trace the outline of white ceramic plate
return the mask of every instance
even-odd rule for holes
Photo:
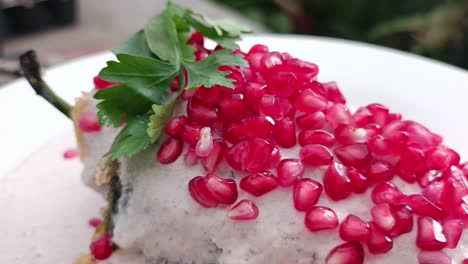
[[[81,167],[78,160],[64,161],[61,155],[66,148],[74,146],[71,122],[42,99],[36,96],[24,80],[18,80],[0,89],[0,208],[2,212],[0,216],[0,263],[69,263],[81,252],[86,252],[92,230],[86,225],[87,219],[98,214],[99,207],[103,205],[103,200],[80,183],[79,175]],[[468,157],[468,123],[465,118],[468,111],[468,73],[457,68],[398,51],[359,43],[333,39],[310,37],[265,35],[245,38],[241,45],[244,50],[255,43],[265,43],[273,50],[286,51],[297,57],[316,63],[320,66],[320,81],[337,81],[348,102],[355,106],[365,105],[372,102],[384,103],[394,111],[403,113],[405,118],[417,120],[434,131],[444,136],[446,144],[455,148],[464,158]],[[105,61],[113,58],[112,54],[106,53],[73,61],[46,71],[46,80],[68,102],[73,103],[73,98],[92,88],[92,78],[105,65]]]

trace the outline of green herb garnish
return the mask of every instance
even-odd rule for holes
[[[152,18],[143,30],[136,33],[121,47],[114,52],[118,61],[109,61],[99,74],[104,80],[121,83],[119,86],[97,92],[95,98],[103,101],[97,104],[99,120],[102,125],[118,127],[125,122],[125,126],[116,138],[108,154],[109,162],[123,156],[133,156],[157,141],[161,134],[165,125],[171,116],[174,103],[178,96],[184,89],[189,90],[201,87],[209,88],[215,85],[221,85],[234,89],[233,80],[225,77],[231,72],[218,70],[220,66],[241,66],[246,67],[247,63],[242,56],[233,54],[233,50],[237,47],[236,41],[240,39],[241,34],[251,31],[234,23],[226,20],[216,21],[207,18],[202,15],[169,2],[163,13]],[[194,55],[195,47],[187,44],[187,40],[194,31],[198,31],[224,48],[214,52],[204,59],[197,62]],[[170,90],[170,83],[177,75],[179,78],[181,87],[176,95]]]

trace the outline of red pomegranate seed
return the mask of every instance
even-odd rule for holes
[[[418,255],[418,264],[452,264],[452,258],[448,256],[445,252],[441,251],[420,251]],[[461,263],[464,264],[466,263]]]
[[[278,52],[268,52],[270,53],[265,53],[261,59],[260,64],[260,73],[267,79],[270,70],[281,65],[285,63],[284,59],[280,53]]]
[[[91,133],[100,132],[101,130],[101,126],[99,123],[98,117],[96,113],[92,112],[86,112],[79,118],[78,125],[79,127],[82,132],[87,133]]]
[[[351,194],[352,189],[352,185],[351,181],[347,176],[345,171],[345,167],[343,165],[336,162],[333,162],[327,169],[323,177],[323,182],[325,193],[333,200],[339,200],[343,199],[347,197]]]
[[[362,168],[366,166],[369,162],[371,158],[371,156],[367,148],[367,145],[363,143],[357,143],[359,144],[354,144],[346,146],[339,147],[334,150],[335,154],[342,163],[347,166],[352,166],[358,168]]]
[[[351,115],[348,109],[345,105],[340,104],[336,104],[327,109],[326,114],[327,119],[330,124],[335,128],[339,126],[340,125],[347,125],[351,123],[352,119]]]
[[[468,264],[468,259],[464,259],[466,260],[463,260],[462,264]]]
[[[268,53],[269,51],[268,47],[266,45],[260,44],[256,44],[254,45],[250,48],[250,49],[248,53],[248,55],[255,53]]]
[[[200,157],[205,157],[209,155],[213,148],[213,140],[210,127],[205,127],[200,130],[200,137],[195,147],[195,153]]]
[[[294,188],[293,195],[293,199],[295,208],[299,211],[307,211],[313,207],[319,199],[323,189],[322,185],[320,183],[309,178],[303,178],[297,182]]]
[[[311,144],[318,144],[323,145],[327,147],[332,147],[334,144],[334,135],[324,130],[305,130],[300,132],[298,136],[299,145],[304,146]]]
[[[195,92],[194,97],[199,100],[196,101],[203,103],[202,104],[207,106],[214,107],[218,105],[225,95],[225,92],[229,90],[228,89],[221,86],[216,86],[216,85],[209,88],[207,88],[203,86],[198,89],[195,90]],[[205,55],[201,54],[199,55],[203,56]]]
[[[261,99],[266,93],[266,85],[263,83],[250,82],[246,84],[245,91],[244,95],[246,100],[251,108],[256,110],[258,111]]]
[[[243,199],[235,205],[229,210],[227,214],[231,219],[236,220],[252,220],[257,218],[259,214],[259,210],[257,206],[251,201],[246,199]]]
[[[367,240],[369,233],[370,228],[368,223],[367,223],[357,216],[353,214],[349,214],[343,222],[340,227],[339,234],[342,240],[347,241],[363,241]]]
[[[198,99],[194,97],[193,97],[188,101],[187,108],[187,114],[189,119],[194,122],[203,125],[209,125],[213,123],[218,117],[218,113],[216,109],[216,108],[205,105]],[[197,89],[200,90],[204,90],[205,88],[201,89]]]
[[[277,168],[277,172],[278,184],[283,187],[287,187],[292,185],[301,178],[304,172],[304,167],[301,161],[296,159],[283,159],[285,160],[281,160]]]
[[[264,116],[269,116],[275,120],[280,120],[284,118],[285,114],[283,110],[280,105],[280,98],[274,95],[266,94],[261,97],[259,107],[258,105],[259,113]]]
[[[389,233],[388,233],[390,237],[394,238],[402,234],[407,233],[411,231],[413,227],[413,216],[412,211],[410,207],[406,205],[395,205],[397,206],[393,206],[393,210],[396,221],[396,222],[395,226],[391,229]]]
[[[250,146],[249,141],[245,140],[242,140],[236,144],[232,146],[231,146],[226,155],[226,159],[230,166],[236,170],[240,171],[244,170],[244,161],[246,156],[249,151]]]
[[[202,176],[197,176],[189,181],[189,192],[192,198],[196,201],[202,206],[206,208],[216,207],[218,205],[218,201],[212,196],[211,192],[207,190],[206,184]]]
[[[90,247],[91,253],[97,261],[98,260],[104,260],[108,258],[112,255],[113,249],[112,239],[108,233],[106,233],[97,239],[92,242]]]
[[[445,236],[442,231],[442,227],[440,223],[430,217],[420,217],[418,220],[418,229],[416,243],[418,247],[424,250],[433,251],[441,250],[447,245],[447,240]]]
[[[443,208],[449,209],[454,207],[462,203],[462,198],[467,197],[468,199],[468,184],[466,184],[462,181],[460,181],[454,177],[446,177],[443,182],[444,182],[442,190],[440,193],[440,202]]]
[[[326,258],[325,263],[328,264],[364,264],[364,251],[360,243],[356,242],[349,242],[340,245],[332,249]]]
[[[436,181],[431,183],[423,189],[422,194],[422,195],[430,201],[435,204],[440,204],[441,202],[442,191],[444,190],[444,185],[446,184],[442,181]]]
[[[396,224],[396,218],[392,209],[389,204],[385,203],[375,205],[371,210],[371,213],[373,221],[380,229],[386,233],[393,229]]]
[[[184,157],[184,164],[187,166],[192,166],[196,164],[200,158],[196,155],[195,150],[192,148],[188,148],[186,153]]]
[[[293,72],[290,72],[279,70],[265,77],[268,87],[269,93],[279,96],[284,97],[289,97],[297,90],[296,86],[298,82],[297,77]]]
[[[443,232],[447,240],[447,243],[446,248],[456,248],[460,240],[463,230],[463,222],[459,219],[450,219],[452,220],[447,220],[443,225]]]
[[[104,80],[100,77],[99,76],[95,76],[93,79],[94,87],[96,90],[101,90],[113,87],[118,85],[118,83],[109,82],[105,80]]]
[[[367,180],[367,178],[362,175],[358,170],[352,167],[347,167],[346,169],[346,173],[352,184],[352,188],[353,192],[358,193],[364,193],[367,189],[368,185]]]
[[[420,173],[426,171],[425,160],[426,159],[424,150],[421,149],[416,146],[408,146],[401,154],[400,160],[398,165],[399,169],[402,169],[403,171],[416,173]]]
[[[415,122],[411,121],[404,121],[404,130],[408,133],[409,137],[408,142],[409,145],[414,144],[419,146],[423,148],[423,149],[427,149],[435,147],[442,142],[442,137],[431,132],[425,127]]]
[[[468,178],[468,162],[464,162],[460,164],[459,167],[462,171],[466,178],[467,176]]]
[[[97,228],[101,223],[101,219],[97,218],[90,218],[88,224],[92,227]]]
[[[243,167],[246,171],[251,172],[256,172],[261,171],[265,169],[269,162],[270,157],[274,147],[271,143],[264,139],[256,138],[249,141],[249,150],[247,153],[243,162]]]
[[[413,209],[414,214],[421,216],[426,216],[431,217],[438,220],[443,219],[445,218],[446,214],[446,212],[442,209],[428,200],[428,199],[421,195],[417,194],[415,194],[408,196],[405,200],[406,204],[411,207],[412,211]]]
[[[326,147],[322,145],[316,144],[311,144],[301,148],[300,153],[300,157],[303,162],[308,165],[313,166],[318,166],[331,164],[333,161],[333,155],[330,150]]]
[[[297,59],[293,58],[289,60],[288,61],[288,68],[292,71],[298,74],[298,75],[302,80],[309,81],[313,79],[318,74],[319,70],[318,66],[315,64]]]
[[[392,249],[393,247],[393,240],[388,236],[377,226],[373,223],[370,223],[369,235],[367,241],[367,245],[370,252],[370,253],[375,254],[382,254],[386,253]]]
[[[318,111],[318,112],[306,114],[300,115],[302,116],[297,117],[296,122],[299,128],[303,130],[320,129],[324,127],[326,123],[326,117],[324,113],[320,111]]]
[[[213,147],[209,154],[205,157],[201,159],[201,163],[206,172],[211,172],[215,171],[223,159],[227,150],[227,147],[223,140],[215,140],[213,143]]]
[[[373,154],[379,156],[383,156],[390,155],[392,152],[391,145],[391,141],[383,136],[384,135],[377,135],[375,136],[370,138],[367,144],[368,146],[369,151]]]
[[[198,141],[200,137],[200,132],[202,128],[203,127],[198,125],[192,124],[186,124],[181,134],[181,137],[183,141],[187,143],[191,146],[194,146]]]
[[[225,120],[236,121],[238,121],[246,117],[249,113],[249,108],[247,104],[244,99],[244,96],[241,94],[234,94],[232,95],[227,97],[222,100],[220,104],[220,113],[221,117]]]
[[[236,183],[233,179],[224,179],[219,177],[212,173],[208,173],[204,178],[205,185],[207,189],[211,195],[216,201],[222,204],[226,204],[228,205],[233,204],[237,200],[238,194]]]
[[[203,34],[198,32],[194,32],[187,41],[187,44],[203,47],[204,43],[204,38]]]
[[[157,154],[158,161],[162,164],[168,164],[174,162],[180,155],[182,151],[183,145],[182,141],[178,139],[174,138],[167,138],[161,146]]]
[[[268,136],[272,131],[274,127],[275,123],[270,117],[260,116],[254,116],[256,117],[251,117],[244,120],[243,125],[245,132],[249,137],[254,138],[256,137],[261,138],[267,138]]]
[[[389,182],[381,182],[383,183],[378,183],[374,188],[371,195],[372,200],[374,204],[388,203],[393,205],[401,203],[405,197],[405,196],[396,186]]]
[[[285,148],[289,148],[295,146],[297,142],[296,137],[296,130],[294,122],[288,117],[287,117],[282,120],[276,123],[276,124],[273,130],[273,134],[272,134],[275,141],[279,146]]]
[[[70,149],[66,150],[63,154],[63,158],[66,159],[71,159],[76,158],[79,154],[77,149]]]
[[[426,160],[426,164],[429,169],[437,169],[441,170],[449,168],[453,165],[458,165],[460,161],[460,157],[458,153],[447,147],[441,145],[434,149],[428,151]]]
[[[366,143],[368,140],[368,134],[366,129],[362,128],[355,128],[351,126],[347,125],[339,125],[335,130],[334,135],[335,133],[335,138],[338,143],[344,145],[348,145],[358,143]]]
[[[277,167],[279,163],[281,158],[281,154],[278,148],[274,147],[272,151],[268,162],[268,166],[266,167],[273,168]]]
[[[321,206],[314,206],[305,214],[305,224],[308,229],[313,232],[315,231],[333,229],[339,225],[337,216],[333,210],[327,207]]]
[[[334,103],[344,104],[347,102],[346,101],[343,95],[339,89],[338,86],[336,82],[329,82],[327,83],[323,83],[324,88],[326,89],[328,94],[327,97],[328,100]]]
[[[367,139],[371,137],[373,137],[381,134],[382,133],[382,129],[376,124],[372,123],[365,126],[364,129],[366,130],[367,134]]]
[[[238,123],[234,122],[236,123],[228,123],[223,126],[223,133],[224,139],[231,143],[235,144],[242,140],[247,138],[247,135],[245,131],[242,123]]]
[[[373,118],[372,114],[368,109],[364,107],[359,107],[353,115],[352,118],[356,125],[362,127],[372,123],[373,122]]]
[[[183,90],[181,96],[182,99],[184,100],[188,100],[194,96],[196,92],[196,90]]]
[[[204,59],[209,56],[209,54],[208,50],[204,49],[199,49],[201,50],[197,50],[194,54],[195,56],[195,60],[197,61],[200,61]]]
[[[165,128],[165,132],[168,136],[175,137],[179,137],[182,133],[186,124],[187,124],[188,120],[186,116],[178,116],[173,118],[167,123],[167,124]]]
[[[373,118],[373,122],[379,125],[380,126],[384,126],[387,122],[387,118],[389,114],[389,110],[386,107],[379,104],[371,104],[366,107],[371,113]]]
[[[263,172],[259,172],[251,174],[242,178],[240,182],[240,188],[245,191],[257,197],[265,194],[277,188],[278,185],[276,177],[273,176],[271,172],[265,171]]]
[[[429,170],[421,176],[418,180],[418,182],[421,187],[425,187],[427,186],[434,181],[440,179],[443,175],[442,171],[438,170]]]
[[[327,99],[322,96],[318,94],[317,94],[310,89],[307,89],[301,92],[297,97],[295,101],[295,105],[297,109],[298,110],[305,113],[312,113],[318,111],[325,110],[328,104],[328,103]]]
[[[378,160],[374,160],[370,162],[367,172],[367,179],[370,181],[377,182],[382,181],[386,181],[390,179],[394,176],[394,171],[393,166],[389,163],[385,161]]]

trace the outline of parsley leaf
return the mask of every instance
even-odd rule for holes
[[[160,104],[164,104],[167,97],[171,91],[169,85],[170,81],[178,74],[180,65],[173,65],[156,59],[125,54],[118,54],[117,58],[120,62],[112,61],[107,61],[107,67],[101,70],[99,76],[106,80],[125,84],[134,91],[153,103]]]
[[[142,151],[152,144],[152,140],[147,133],[147,125],[149,121],[149,116],[137,116],[135,117],[128,117],[125,126],[117,136],[114,141],[109,152],[108,151],[109,158],[108,162],[115,160],[125,155],[130,157]]]
[[[139,56],[146,57],[154,57],[148,46],[148,44],[145,36],[143,31],[139,31],[136,33],[129,39],[120,47],[113,52],[116,54],[126,54]]]
[[[162,133],[165,126],[171,117],[173,111],[174,103],[162,106],[154,104],[152,107],[154,114],[150,115],[148,126],[147,133],[150,137],[153,143],[159,138]]]
[[[220,71],[217,69],[221,66],[241,66],[248,67],[247,63],[240,54],[233,55],[231,50],[222,49],[214,52],[204,59],[198,62],[187,62],[184,64],[188,78],[186,86],[187,90],[203,86],[207,88],[217,85],[225,86],[230,88],[234,88],[233,81],[235,80],[225,77],[231,73],[228,71]]]
[[[126,115],[141,115],[147,112],[152,103],[142,96],[134,91],[126,85],[122,85],[98,91],[94,96],[94,98],[104,100],[97,104],[99,121],[101,125],[117,127],[121,125]]]

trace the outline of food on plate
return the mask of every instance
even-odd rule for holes
[[[248,30],[228,21],[216,21],[169,3],[165,11],[153,19],[116,52],[116,61],[110,61],[94,80],[95,90],[80,97],[72,109],[52,95],[50,90],[30,67],[31,57],[23,57],[24,72],[35,89],[71,117],[75,124],[80,156],[84,164],[83,179],[86,184],[106,196],[109,203],[101,221],[93,218],[92,225],[97,227],[90,246],[91,256],[81,256],[81,263],[108,259],[113,263],[314,263],[341,264],[378,263],[466,263],[468,258],[468,165],[460,162],[459,153],[442,143],[442,138],[417,122],[403,119],[402,115],[376,103],[350,110],[336,82],[320,81],[318,66],[283,52],[271,51],[266,45],[258,44],[245,51],[238,49],[236,42]],[[215,42],[215,47],[211,49],[205,38]]]

